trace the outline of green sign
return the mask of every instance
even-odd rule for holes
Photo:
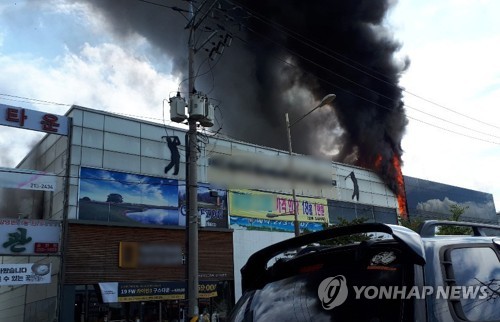
[[[27,237],[27,230],[26,228],[22,228],[18,227],[16,232],[10,233],[8,233],[8,241],[5,242],[1,245],[5,248],[9,248],[10,246],[10,250],[15,253],[20,253],[25,251],[27,249],[24,247],[22,247],[32,241],[32,237]]]

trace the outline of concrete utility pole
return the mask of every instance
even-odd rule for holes
[[[198,198],[197,171],[198,150],[197,129],[198,123],[204,127],[212,127],[214,118],[214,106],[209,102],[208,97],[195,90],[195,78],[194,61],[196,53],[201,49],[209,50],[205,47],[213,37],[217,36],[220,30],[214,30],[198,47],[196,36],[197,30],[213,10],[219,0],[204,0],[196,7],[193,0],[188,0],[190,20],[185,28],[189,31],[188,48],[188,104],[189,116],[185,113],[186,103],[178,91],[177,97],[170,97],[171,111],[171,120],[180,123],[187,119],[189,129],[186,135],[186,199],[187,204],[186,229],[186,255],[187,265],[186,274],[187,284],[186,288],[187,316],[189,320],[199,316],[198,302],[199,268],[198,232],[199,222],[197,196]],[[219,35],[220,40],[213,47],[208,58],[212,59],[223,52],[224,48],[230,45],[232,37],[230,33],[226,31],[226,36]]]
[[[189,128],[188,135],[189,148],[188,171],[187,176],[188,180],[186,189],[188,189],[188,214],[187,218],[188,232],[188,283],[187,287],[188,305],[188,321],[199,314],[198,301],[198,286],[199,282],[198,273],[198,211],[197,197],[198,195],[197,186],[197,161],[198,157],[197,144],[197,121],[190,116],[188,119]],[[196,16],[192,2],[190,2],[191,19],[189,29],[188,54],[188,76],[189,102],[195,90],[194,82],[195,82],[194,62],[195,48],[195,20]]]

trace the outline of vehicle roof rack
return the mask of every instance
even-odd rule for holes
[[[243,291],[249,289],[251,284],[265,276],[267,269],[267,263],[274,257],[291,249],[296,249],[314,243],[342,236],[364,233],[369,233],[378,232],[390,234],[399,244],[403,246],[414,259],[416,263],[423,265],[426,262],[423,244],[419,235],[410,229],[401,226],[378,223],[365,223],[356,225],[335,227],[316,232],[306,234],[277,243],[262,249],[251,255],[247,262],[241,270],[242,282],[242,287]]]
[[[497,230],[500,236],[500,226],[488,224],[476,223],[467,222],[451,221],[431,220],[427,220],[420,225],[417,231],[422,237],[435,237],[435,227],[440,226],[456,226],[467,227],[471,228],[473,232],[473,236],[488,236],[484,230],[487,229]]]

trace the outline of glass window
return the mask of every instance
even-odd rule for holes
[[[469,248],[452,249],[450,256],[454,275],[457,286],[468,287],[466,290],[471,291],[477,291],[477,294],[471,293],[467,296],[463,292],[460,301],[460,307],[456,308],[457,314],[462,315],[472,321],[487,321],[500,320],[500,262],[498,256],[492,248],[486,247],[471,247]]]
[[[356,219],[364,218],[368,222],[376,222],[392,224],[397,224],[397,219],[396,208],[377,207],[347,202],[329,200],[328,203],[330,223],[336,225],[340,223],[340,218],[350,222]]]

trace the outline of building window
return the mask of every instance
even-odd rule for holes
[[[390,208],[358,204],[356,203],[345,202],[329,200],[328,203],[329,216],[330,224],[336,225],[339,224],[341,219],[351,222],[355,219],[359,219],[364,218],[368,222],[376,222],[392,224],[397,224],[397,212],[395,208]]]

